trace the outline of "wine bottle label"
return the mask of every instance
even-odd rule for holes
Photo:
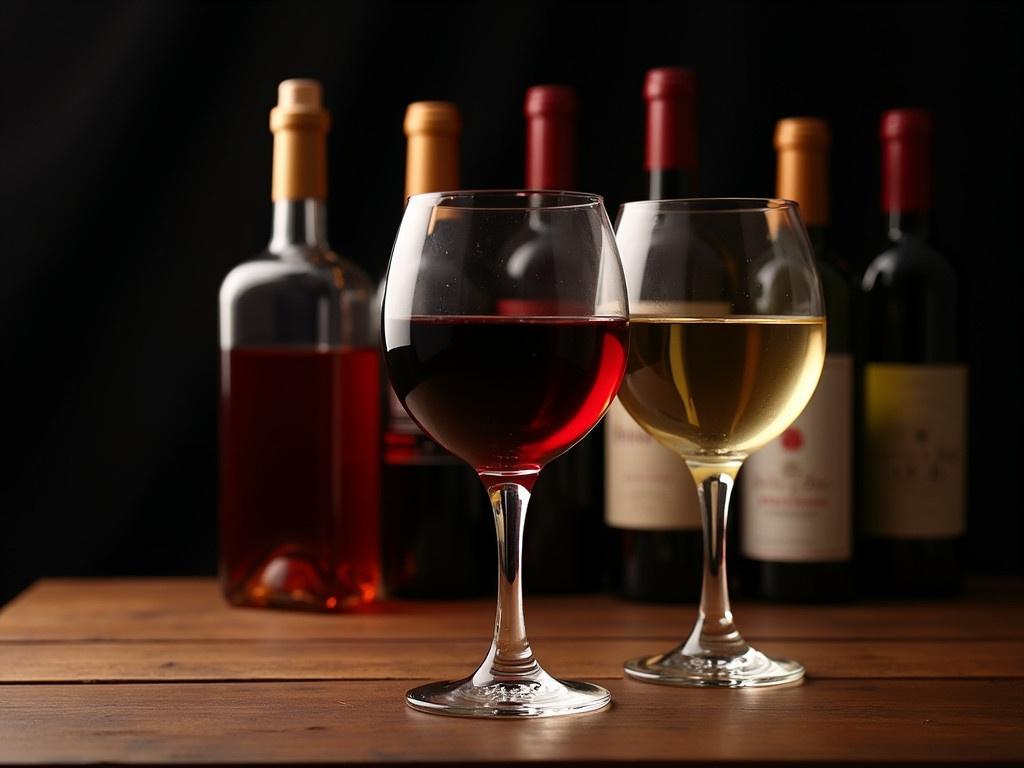
[[[700,511],[696,488],[690,472],[682,458],[656,441],[640,428],[617,399],[612,404],[605,418],[606,486],[606,522],[614,527],[638,530],[662,530],[701,529]]]
[[[743,491],[741,546],[746,557],[767,562],[816,562],[849,560],[851,556],[852,520],[853,361],[850,355],[828,355],[815,393],[801,415],[782,435],[750,456],[742,469]]]
[[[868,364],[865,376],[865,527],[870,534],[890,538],[950,538],[962,535],[965,530],[965,460],[967,371],[962,365],[928,365]]]

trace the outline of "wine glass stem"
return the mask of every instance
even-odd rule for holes
[[[684,648],[684,653],[707,656],[733,656],[743,654],[748,648],[735,626],[729,600],[726,561],[726,534],[731,493],[740,462],[717,463],[712,465],[690,461],[688,464],[696,482],[701,505],[703,534],[704,560],[701,600],[698,620]]]
[[[517,483],[502,482],[487,486],[495,518],[498,552],[498,599],[494,635],[489,655],[476,674],[485,674],[497,679],[510,679],[527,678],[540,671],[526,635],[523,602],[521,563],[522,559],[523,529],[530,493],[526,487]]]

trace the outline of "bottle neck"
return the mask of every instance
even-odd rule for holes
[[[886,220],[889,239],[896,241],[907,236],[922,238],[927,237],[929,213],[932,206],[932,191],[930,134],[919,132],[883,137],[882,178],[882,210]]]
[[[822,139],[816,144],[808,143],[779,147],[777,153],[776,197],[796,201],[800,208],[800,213],[809,233],[813,230],[824,236],[830,216],[829,205],[827,141]]]
[[[322,200],[308,198],[296,200],[275,200],[273,206],[273,224],[271,240],[268,249],[271,253],[278,254],[298,248],[310,248],[325,251],[330,250],[327,240],[326,203]]]
[[[673,199],[691,197],[696,193],[696,173],[694,169],[674,168],[652,168],[647,171],[648,189],[648,199],[655,200]]]
[[[406,185],[405,191],[406,199],[410,196],[422,193],[456,190],[459,186],[459,153],[458,134],[453,132],[422,133],[408,134],[407,143]]]
[[[893,241],[897,241],[905,237],[913,237],[917,239],[926,239],[929,234],[929,211],[912,211],[890,210],[886,215],[886,222],[888,238]]]

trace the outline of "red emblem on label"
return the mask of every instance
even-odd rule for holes
[[[804,438],[800,430],[794,427],[790,427],[781,435],[781,444],[786,450],[795,451],[801,448],[804,443]]]

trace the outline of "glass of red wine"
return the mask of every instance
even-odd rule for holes
[[[532,490],[543,467],[583,438],[601,419],[618,390],[625,368],[628,312],[624,277],[611,227],[600,195],[536,190],[426,193],[410,197],[391,255],[383,305],[383,345],[392,386],[409,414],[431,438],[475,468],[491,501],[496,527],[499,562],[497,614],[492,644],[485,659],[470,677],[425,685],[407,692],[407,703],[415,709],[438,714],[484,717],[540,717],[590,712],[610,704],[609,691],[588,683],[556,680],[539,666],[527,638],[523,609],[521,555],[525,514]],[[460,557],[460,552],[436,552],[437,557]]]

